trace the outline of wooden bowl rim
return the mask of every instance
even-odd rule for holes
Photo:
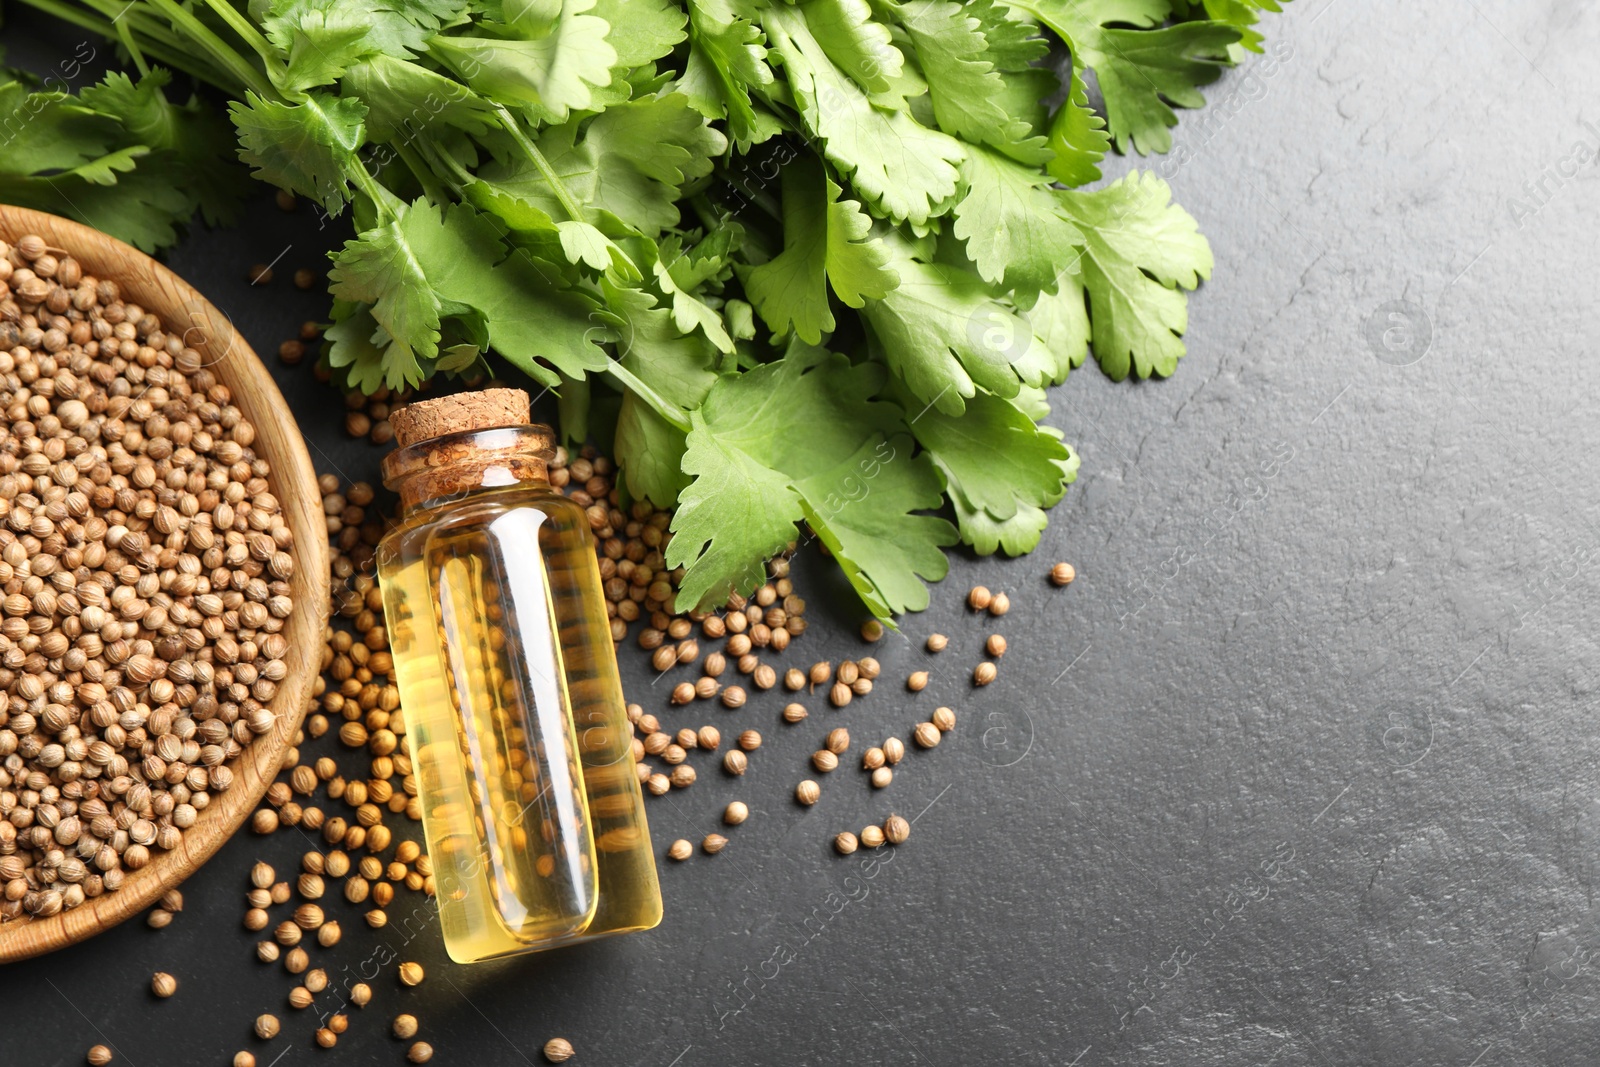
[[[315,473],[303,438],[276,383],[229,318],[171,270],[135,248],[80,223],[29,209],[0,204],[0,239],[11,241],[25,234],[39,234],[53,247],[68,250],[89,275],[117,282],[124,297],[158,316],[168,329],[185,323],[185,343],[207,355],[207,364],[234,393],[234,401],[256,427],[255,451],[271,463],[270,479],[294,538],[293,608],[283,632],[289,644],[285,657],[287,673],[270,705],[277,719],[273,731],[256,738],[233,764],[235,783],[202,811],[174,851],[157,853],[146,867],[128,873],[123,887],[48,918],[29,917],[0,923],[0,963],[16,961],[71,945],[112,927],[148,907],[200,867],[246,821],[281,768],[282,759],[302,721],[320,665],[321,646],[328,616],[328,548]]]

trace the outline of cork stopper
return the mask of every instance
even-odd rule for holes
[[[521,389],[497,388],[456,394],[439,398],[411,403],[392,413],[390,419],[397,447],[403,449],[417,443],[456,433],[528,425],[532,419],[529,395]]]

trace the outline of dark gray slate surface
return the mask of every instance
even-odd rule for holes
[[[933,608],[880,650],[888,681],[870,699],[785,730],[774,699],[673,719],[762,728],[768,739],[742,781],[707,772],[697,787],[650,807],[657,844],[705,834],[734,796],[754,811],[723,855],[663,869],[669,919],[654,933],[512,962],[459,969],[426,927],[409,944],[368,934],[350,908],[339,962],[355,966],[383,944],[428,966],[426,985],[402,991],[388,972],[334,1053],[310,1046],[311,1019],[286,1009],[287,975],[254,963],[238,919],[247,866],[259,855],[289,869],[304,841],[239,837],[185,887],[190,910],[160,934],[133,923],[83,946],[0,973],[0,1064],[73,1063],[103,1037],[131,1064],[216,1064],[248,1046],[262,1063],[402,1062],[386,1020],[413,1010],[442,1063],[522,1064],[559,1033],[591,1064],[1416,1064],[1421,1065],[1592,1064],[1596,1052],[1600,783],[1595,768],[1597,514],[1594,324],[1595,165],[1559,176],[1575,145],[1600,150],[1599,12],[1568,0],[1397,5],[1367,0],[1303,0],[1267,27],[1291,51],[1268,75],[1257,59],[1218,85],[1209,119],[1185,114],[1168,174],[1216,248],[1217,274],[1191,303],[1190,355],[1170,382],[1116,385],[1086,370],[1056,393],[1054,422],[1083,450],[1083,471],[1036,556],[1021,562],[957,558]],[[240,230],[196,235],[171,258],[266,351],[319,306],[309,294],[247,291],[241,268],[286,251],[279,270],[313,262],[319,239],[310,216],[283,217],[265,203]],[[824,728],[844,722],[860,741],[905,730],[939,702],[959,709],[960,729],[934,753],[912,755],[886,794],[841,771],[810,812],[787,800]],[[819,560],[803,561],[804,587],[818,619],[792,660],[855,656],[854,614]],[[307,375],[277,368],[321,460],[355,476],[372,470],[376,451],[343,440]],[[876,862],[832,856],[827,838],[893,811],[918,818],[909,844]],[[997,683],[975,695],[964,681],[985,631],[999,628],[1012,642]],[[975,581],[1011,591],[1014,609],[998,628],[964,612],[959,596]],[[249,1038],[250,1019],[265,1007],[285,1018],[285,1035],[269,1045]],[[1083,577],[1064,594],[1042,580],[1055,558],[1073,560]],[[661,699],[637,654],[624,656],[633,696]],[[145,990],[156,967],[178,975],[180,995],[158,1004]],[[892,681],[923,666],[936,680],[916,697]],[[937,660],[919,650],[934,628],[954,638]]]

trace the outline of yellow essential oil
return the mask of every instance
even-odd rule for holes
[[[657,925],[662,914],[661,899],[590,526],[584,510],[548,486],[549,430],[528,425],[528,399],[520,390],[490,390],[411,405],[394,414],[398,449],[384,463],[385,483],[401,495],[401,519],[378,546],[379,578],[447,951],[457,962],[472,962]]]

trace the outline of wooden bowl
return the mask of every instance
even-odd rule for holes
[[[23,959],[80,941],[129,918],[188,877],[250,817],[279,768],[303,717],[319,666],[328,612],[328,544],[315,475],[303,438],[272,378],[226,316],[171,271],[134,248],[79,223],[27,209],[0,204],[0,240],[11,242],[26,234],[37,234],[53,247],[69,250],[88,274],[119,283],[123,296],[157,315],[168,329],[185,330],[185,342],[205,355],[207,364],[258,432],[253,449],[272,466],[269,480],[294,538],[293,610],[285,626],[287,674],[270,705],[277,716],[275,729],[254,739],[233,764],[234,785],[214,797],[172,852],[156,852],[148,866],[128,873],[123,886],[49,918],[23,918],[0,923],[0,963]]]

